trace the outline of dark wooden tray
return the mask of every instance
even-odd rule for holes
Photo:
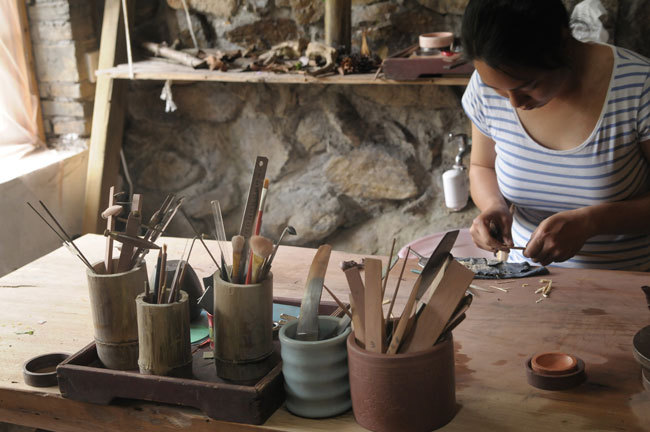
[[[138,370],[128,371],[107,370],[98,358],[95,342],[91,343],[61,363],[57,368],[58,386],[63,397],[79,401],[105,405],[117,398],[135,399],[193,407],[198,409],[211,418],[218,420],[259,425],[263,423],[284,403],[285,395],[279,342],[274,340],[275,350],[268,360],[272,367],[265,376],[255,382],[241,383],[228,382],[218,377],[213,359],[203,359],[203,352],[211,350],[207,348],[193,353],[192,378],[186,378],[140,374]],[[319,314],[331,314],[337,307],[334,302],[322,301],[319,310]],[[275,303],[294,305],[300,305],[298,300],[284,298],[274,298]]]
[[[285,396],[278,344],[270,359],[276,364],[267,375],[253,383],[229,383],[216,376],[216,370],[213,360],[203,358],[203,350],[198,350],[193,356],[192,379],[164,376],[144,375],[136,371],[119,371],[106,369],[99,360],[94,341],[56,367],[59,388],[63,396],[70,399],[97,404],[108,404],[115,398],[126,398],[188,406],[197,408],[213,419],[240,423],[261,424],[284,402]]]
[[[387,79],[402,80],[414,80],[420,78],[435,76],[470,76],[474,69],[472,62],[463,63],[459,61],[455,63],[450,62],[441,57],[421,57],[399,58],[386,58],[382,64],[383,71]]]

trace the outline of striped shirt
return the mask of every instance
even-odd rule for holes
[[[532,233],[542,220],[558,212],[603,203],[622,201],[650,191],[650,165],[643,155],[639,143],[650,139],[650,60],[623,48],[613,47],[614,65],[606,100],[597,123],[591,134],[581,145],[569,150],[553,150],[539,145],[526,132],[508,98],[502,97],[482,82],[475,71],[462,99],[463,108],[477,128],[496,143],[495,170],[500,191],[507,200],[514,204],[512,235],[515,245],[526,245]],[[553,264],[562,267],[573,267],[649,271],[650,267],[650,235],[629,234],[623,235],[598,235],[587,240],[581,251],[600,256],[588,257],[579,254],[567,261]],[[518,251],[512,250],[509,261],[523,261],[528,260]]]

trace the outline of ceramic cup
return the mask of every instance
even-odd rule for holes
[[[347,340],[351,395],[355,420],[362,426],[374,432],[428,432],[441,427],[448,423],[456,414],[455,386],[453,340],[451,334],[442,341],[430,348],[419,352],[392,355],[369,352],[358,346],[353,332]]]
[[[285,383],[286,397],[286,406],[289,411],[299,416],[310,418],[321,418],[334,416],[345,412],[350,409],[351,405],[349,389],[346,340],[351,331],[349,327],[342,333],[329,339],[314,341],[303,341],[295,339],[298,321],[294,320],[284,325],[280,330],[279,337],[281,345],[282,367]],[[319,316],[319,334],[331,334],[336,328],[339,322],[339,318],[327,316]]]

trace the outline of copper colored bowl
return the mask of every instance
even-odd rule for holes
[[[573,356],[565,353],[557,352],[545,352],[533,356],[531,360],[531,367],[535,372],[548,375],[564,375],[574,372],[577,368],[577,359]]]

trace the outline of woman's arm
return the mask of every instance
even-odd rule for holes
[[[650,233],[650,191],[640,196],[628,200],[594,205],[558,213],[544,220],[533,233],[527,246],[524,255],[543,265],[567,260],[577,254],[589,238],[597,235],[608,234],[619,234]],[[650,163],[650,140],[640,144],[641,148],[646,160]]]
[[[512,217],[507,204],[499,189],[494,166],[496,157],[494,141],[482,133],[476,126],[472,124],[472,148],[469,174],[471,195],[474,202],[481,211],[480,215],[475,218],[470,229],[474,242],[483,249],[494,251],[501,249],[507,250],[503,245],[512,245],[511,232]]]

